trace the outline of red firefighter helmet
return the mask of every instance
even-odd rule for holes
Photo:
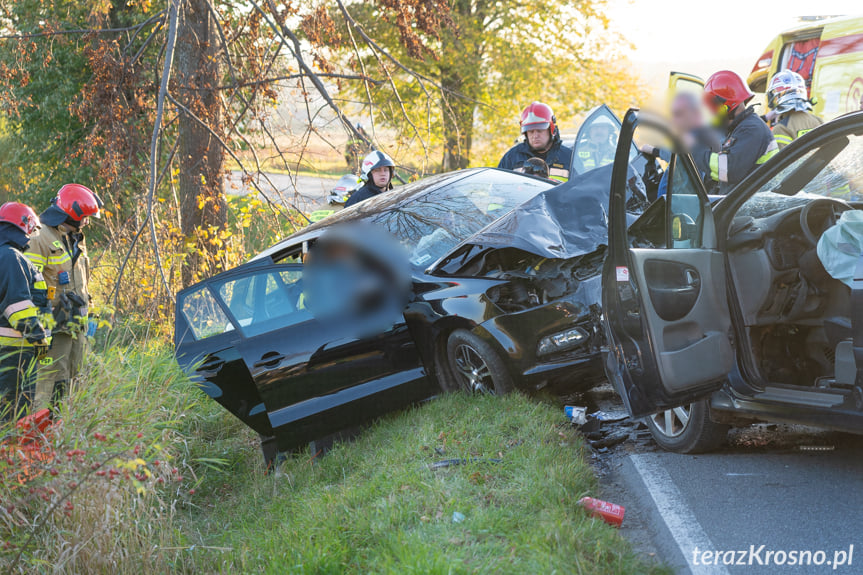
[[[62,186],[58,192],[55,200],[57,206],[73,220],[77,222],[81,221],[86,217],[100,217],[100,211],[103,206],[101,199],[91,190],[85,186],[73,183]]]
[[[540,102],[534,102],[525,108],[522,113],[520,122],[522,135],[529,130],[538,130],[549,129],[552,136],[557,132],[556,119],[550,106]]]
[[[740,75],[732,71],[724,70],[715,73],[709,77],[704,88],[704,101],[707,107],[715,114],[724,114],[749,101],[754,96]]]
[[[38,216],[32,208],[25,204],[17,202],[8,202],[0,206],[0,222],[5,222],[10,223],[20,228],[28,236],[34,233],[41,226]]]

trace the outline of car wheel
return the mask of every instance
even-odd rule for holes
[[[453,332],[447,340],[446,353],[447,361],[453,385],[449,387],[466,391],[501,395],[511,392],[514,388],[512,379],[500,355],[485,341],[467,330],[460,329]]]
[[[669,451],[688,454],[695,453],[702,453],[714,450],[725,442],[729,426],[715,423],[709,418],[709,407],[706,401],[699,401],[686,406],[682,406],[646,417],[646,423],[655,441],[663,448]]]

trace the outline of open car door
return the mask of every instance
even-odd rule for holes
[[[624,119],[614,165],[609,210],[609,250],[603,277],[603,307],[608,348],[605,359],[606,372],[633,417],[640,417],[690,403],[706,396],[721,386],[733,365],[734,356],[730,339],[730,319],[726,293],[724,254],[718,251],[711,207],[695,168],[688,156],[673,154],[667,170],[667,194],[658,200],[665,203],[665,215],[655,220],[649,233],[630,232],[627,225],[626,197],[632,173],[629,169],[632,141],[653,130],[668,135],[664,125],[648,119],[640,119],[638,110],[630,110]],[[642,230],[643,224],[632,228]]]
[[[308,285],[310,275],[304,265],[273,263],[268,257],[220,274],[178,294],[178,356],[185,367],[196,366],[196,378],[208,394],[264,437],[273,437],[280,452],[357,425],[429,396],[425,372],[400,310],[380,329],[360,334],[355,322],[316,316],[311,310],[326,307],[325,301],[312,305],[312,299],[340,293],[332,289],[317,291],[321,284]]]
[[[680,92],[689,92],[701,95],[705,83],[703,79],[695,75],[682,72],[671,71],[669,77],[668,93],[669,99]]]
[[[607,105],[602,104],[591,111],[581,125],[573,145],[573,157],[570,172],[570,178],[613,163],[617,147],[621,124],[619,120]],[[638,150],[633,143],[630,149],[630,159],[635,160],[638,156]],[[633,166],[640,171],[643,165]]]

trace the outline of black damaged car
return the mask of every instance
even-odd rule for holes
[[[602,379],[601,272],[606,253],[608,192],[612,170],[611,165],[578,175],[564,185],[517,173],[494,169],[471,169],[422,179],[342,211],[282,241],[241,266],[183,290],[176,298],[175,346],[178,362],[198,380],[205,392],[261,435],[264,455],[269,461],[280,451],[286,451],[445,391],[459,388],[501,394],[516,388],[531,390],[560,385],[571,390],[588,387]],[[402,306],[383,319],[379,309],[366,307],[373,318],[333,316],[325,302],[356,296],[355,281],[342,284],[344,291],[310,276],[309,256],[316,263],[315,247],[330,238],[329,253],[357,252],[369,268],[388,267],[371,240],[354,239],[352,244],[333,250],[333,231],[361,224],[389,232],[404,248],[409,289]],[[646,162],[631,147],[627,206],[631,219],[647,205],[645,189],[638,174]],[[584,124],[609,113],[606,108],[598,110]]]

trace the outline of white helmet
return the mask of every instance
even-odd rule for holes
[[[801,75],[786,68],[772,77],[767,94],[768,100],[768,107],[780,114],[795,110],[800,111],[810,111],[812,107],[808,99],[806,83]]]
[[[375,169],[382,167],[389,167],[392,176],[395,165],[393,160],[385,152],[374,150],[363,159],[361,166],[361,179],[366,182],[368,182],[370,173]]]

